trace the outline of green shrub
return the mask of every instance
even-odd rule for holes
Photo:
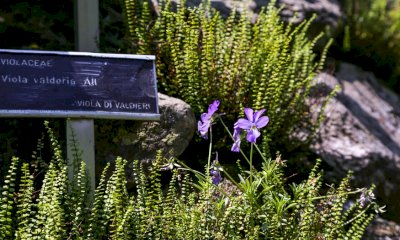
[[[329,42],[319,59],[313,49],[321,34],[311,41],[307,37],[307,32],[312,19],[297,26],[287,26],[281,21],[273,1],[259,15],[255,23],[251,22],[246,13],[233,10],[227,20],[223,19],[217,10],[213,9],[208,1],[204,1],[199,7],[190,8],[184,7],[184,2],[178,1],[176,10],[172,9],[170,1],[160,1],[158,7],[160,15],[153,20],[148,1],[124,0],[124,10],[132,43],[132,51],[141,54],[156,54],[157,77],[160,91],[181,98],[192,106],[197,114],[213,99],[220,99],[223,106],[222,112],[235,116],[242,112],[243,107],[266,108],[271,120],[275,124],[264,133],[264,151],[269,154],[271,145],[274,152],[278,146],[294,142],[288,140],[288,136],[297,126],[310,127],[312,132],[314,124],[310,124],[311,112],[305,103],[316,73],[322,69]]]
[[[373,69],[374,73],[384,80],[385,83],[396,91],[400,93],[400,65],[398,61],[400,57],[400,47],[398,43],[400,40],[400,1],[396,0],[392,1],[384,0],[357,0],[353,1],[345,1],[344,7],[347,17],[343,23],[343,27],[339,29],[338,40],[343,42],[337,43],[342,52],[342,56],[336,56],[347,60],[355,62],[368,69]]]
[[[1,48],[28,49],[66,50],[70,51],[74,49],[74,21],[73,14],[74,10],[73,1],[69,0],[63,0],[59,1],[55,4],[40,0],[32,2],[17,0],[3,0],[0,12],[0,33],[4,36],[0,41]]]
[[[287,184],[282,170],[286,165],[279,155],[275,160],[264,158],[261,170],[240,171],[239,182],[234,181],[215,161],[206,168],[207,173],[211,166],[225,178],[222,183],[212,182],[210,174],[203,174],[171,159],[164,159],[159,153],[146,175],[142,164],[135,160],[133,168],[136,193],[127,193],[125,171],[126,161],[121,158],[116,158],[114,170],[110,173],[109,164],[104,170],[93,197],[88,196],[85,164],[79,159],[75,159],[81,167],[76,170],[72,180],[68,182],[67,164],[61,155],[57,140],[52,137],[52,131],[47,125],[53,149],[53,158],[47,168],[43,182],[39,188],[35,189],[39,183],[31,175],[37,171],[28,168],[28,164],[23,163],[17,158],[12,159],[8,173],[0,184],[1,195],[0,202],[1,239],[199,239],[360,239],[365,228],[379,210],[371,197],[372,189],[364,189],[350,190],[349,185],[350,175],[344,179],[338,187],[330,186],[328,192],[323,194],[321,173],[318,168],[320,161],[318,160],[308,179],[298,184]],[[172,177],[167,186],[161,185],[161,173],[167,170],[172,170]],[[351,203],[349,200],[361,193],[359,199]],[[255,149],[262,155],[255,144]]]

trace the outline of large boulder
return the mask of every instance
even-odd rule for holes
[[[363,236],[363,240],[396,240],[400,239],[400,226],[394,222],[383,219],[379,217],[375,218],[366,230]]]
[[[323,73],[318,75],[316,88],[320,89],[320,93],[326,93],[336,85],[340,85],[341,89],[336,96],[328,105],[325,112],[326,118],[320,127],[318,134],[318,140],[312,144],[311,149],[323,158],[333,170],[327,173],[334,177],[343,177],[349,169],[354,172],[354,184],[359,187],[369,186],[375,183],[377,197],[380,203],[387,205],[387,216],[400,222],[400,206],[398,202],[400,198],[400,98],[394,93],[382,86],[373,74],[348,63],[341,63],[334,75]],[[313,97],[319,97],[318,93]]]
[[[340,4],[338,0],[277,0],[276,5],[283,8],[280,15],[284,21],[289,23],[298,24],[305,20],[310,19],[315,13],[317,16],[312,26],[313,32],[318,33],[325,30],[327,27],[334,28],[338,27],[340,19],[343,18],[343,13]],[[248,8],[250,17],[255,21],[257,15],[262,9],[267,7],[270,1],[260,0],[241,1],[229,0],[211,0],[211,6],[217,9],[224,18],[228,17],[232,9],[235,8],[242,12],[243,6]],[[185,2],[189,7],[198,6],[203,0],[189,0]],[[176,2],[180,0],[175,0]]]
[[[167,96],[163,94],[158,94],[160,114],[161,116],[160,121],[146,122],[141,123],[140,127],[121,138],[121,146],[130,148],[131,154],[131,158],[137,159],[146,162],[150,161],[154,159],[158,150],[162,150],[164,156],[168,157],[179,156],[186,149],[196,130],[197,124],[194,114],[190,106],[186,103],[179,99]]]
[[[155,159],[158,150],[162,150],[163,156],[168,157],[178,156],[183,153],[195,133],[197,125],[194,114],[190,106],[181,100],[158,93],[160,116],[160,121],[136,121],[104,120],[96,123],[96,160],[104,162],[111,162],[115,160],[117,156],[121,156],[131,162],[134,160],[141,160],[145,165]],[[100,172],[103,167],[99,167]]]
[[[281,13],[281,15],[285,21],[290,22],[297,24],[312,17],[313,13],[317,15],[316,22],[321,25],[320,28],[323,28],[323,26],[332,26],[336,27],[338,25],[338,21],[342,18],[342,13],[339,2],[336,0],[278,0],[277,2],[278,6],[283,6]],[[265,3],[266,1],[259,0],[255,0],[256,5],[256,9],[266,5]]]

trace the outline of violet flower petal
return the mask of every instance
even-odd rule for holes
[[[219,107],[220,101],[218,100],[214,100],[213,103],[210,104],[208,109],[208,113],[211,115],[217,111],[218,109],[218,105]]]
[[[210,117],[208,113],[202,113],[200,117],[200,118],[202,122],[209,121],[211,116]]]
[[[238,137],[240,137],[240,128],[238,127],[234,127],[233,137],[235,141]]]
[[[239,152],[240,150],[241,139],[240,136],[241,129],[239,127],[235,126],[234,129],[233,136],[232,136],[234,140],[234,143],[231,148],[231,151],[235,152]]]
[[[254,113],[253,109],[249,108],[244,108],[244,111],[247,118],[250,122],[253,122],[253,113]]]
[[[210,173],[212,177],[212,183],[217,186],[222,180],[222,178],[220,172],[216,170],[211,170]]]
[[[253,118],[254,122],[258,122],[257,121],[260,117],[265,111],[265,109],[261,109],[261,110],[255,112]]]
[[[210,127],[210,121],[204,121],[206,122],[198,121],[198,131],[200,134],[204,139],[208,139],[208,135],[207,134]]]
[[[264,116],[260,118],[256,121],[256,123],[255,124],[258,129],[265,127],[268,123],[269,121],[269,117],[265,116]]]
[[[241,142],[240,138],[236,140],[232,146],[231,149],[232,152],[240,152],[240,146]]]
[[[247,141],[249,141],[251,143],[255,143],[257,138],[262,134],[258,131],[258,129],[257,128],[253,128],[249,130],[247,135],[246,137]]]
[[[251,128],[253,125],[254,124],[250,121],[246,119],[242,118],[240,118],[235,124],[235,126],[245,130],[251,129]]]
[[[213,115],[218,109],[220,102],[219,100],[215,100],[209,105],[208,112],[206,113],[202,113],[200,117],[200,121],[198,123],[198,131],[203,138],[206,139],[208,138],[208,133],[212,120]]]

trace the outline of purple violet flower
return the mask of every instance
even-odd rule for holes
[[[222,177],[221,176],[220,171],[216,170],[210,170],[211,178],[213,184],[217,186],[222,181]]]
[[[245,130],[247,133],[246,140],[251,143],[255,143],[257,138],[261,135],[259,129],[264,127],[268,124],[269,120],[270,119],[266,116],[261,116],[265,111],[265,109],[262,109],[254,113],[254,110],[250,108],[245,108],[244,111],[247,118],[248,119],[242,118],[238,119],[238,120],[234,125],[234,129],[239,128]]]
[[[208,132],[210,128],[213,118],[212,118],[214,114],[218,109],[220,102],[219,100],[214,100],[213,103],[210,104],[208,110],[208,112],[206,113],[201,114],[200,120],[198,122],[198,131],[200,134],[204,139],[208,139]]]

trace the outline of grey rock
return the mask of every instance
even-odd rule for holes
[[[380,217],[376,217],[368,227],[365,232],[362,239],[367,240],[399,240],[400,238],[400,226],[394,222],[386,220]]]
[[[147,122],[143,122],[138,129],[122,138],[121,145],[127,147],[135,146],[136,148],[133,158],[141,160],[145,162],[151,161],[155,158],[157,150],[162,150],[164,155],[168,157],[177,156],[183,153],[192,138],[197,126],[194,114],[190,106],[181,100],[158,93],[159,103],[159,107],[161,116],[160,121]]]
[[[116,157],[120,156],[128,160],[128,163],[139,160],[146,165],[156,158],[157,151],[162,149],[162,153],[166,158],[177,156],[183,153],[195,133],[197,125],[194,114],[190,106],[181,100],[158,93],[160,116],[160,121],[132,121],[110,120],[97,122],[96,127],[96,157],[101,163],[98,169],[100,172],[104,163],[114,161]],[[97,171],[97,176],[101,173]]]
[[[340,6],[339,2],[335,0],[278,0],[278,5],[280,6],[284,5],[281,15],[284,20],[297,24],[312,17],[313,14],[317,14],[316,23],[322,26],[330,26],[337,27],[339,19],[343,16]],[[261,3],[265,1],[255,0]]]
[[[329,103],[325,112],[326,120],[321,124],[318,134],[318,140],[312,144],[311,149],[323,158],[328,165],[332,167],[333,171],[327,173],[334,177],[343,177],[349,169],[354,172],[354,185],[361,187],[369,186],[372,184],[376,184],[376,194],[381,204],[387,204],[387,216],[393,219],[400,220],[400,206],[397,202],[400,198],[400,98],[394,93],[382,86],[372,73],[367,72],[353,65],[346,63],[341,63],[338,70],[334,76],[323,72],[316,77],[317,87],[321,93],[327,92],[336,85],[340,85],[341,89],[335,98]]]
[[[343,15],[339,1],[335,0],[277,0],[277,6],[279,7],[283,6],[281,13],[282,20],[289,23],[298,24],[304,20],[311,18],[313,14],[318,15],[312,26],[316,32],[321,32],[327,27],[334,28],[338,27],[339,21],[343,16]],[[249,15],[254,21],[262,8],[266,8],[270,0],[252,0],[246,1],[224,0],[211,0],[211,6],[217,9],[225,19],[231,12],[231,10],[235,8],[241,11],[245,8],[249,11]],[[199,0],[188,0],[186,3],[189,7],[197,6],[203,1]],[[175,0],[177,3],[179,0]]]

